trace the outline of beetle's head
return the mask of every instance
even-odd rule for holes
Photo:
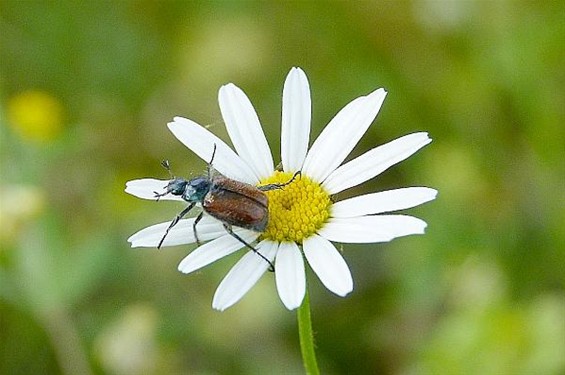
[[[211,182],[208,177],[201,176],[189,180],[182,178],[176,177],[171,173],[170,164],[166,159],[160,164],[168,171],[171,178],[168,183],[165,189],[166,191],[162,193],[155,192],[155,196],[157,200],[161,197],[170,194],[177,196],[181,196],[184,201],[191,202],[201,202],[210,189]]]
[[[189,181],[185,179],[181,178],[175,178],[170,180],[166,188],[167,192],[173,195],[179,196],[184,194],[188,184],[189,184]]]

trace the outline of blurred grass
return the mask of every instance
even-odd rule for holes
[[[217,88],[232,81],[247,93],[257,109],[277,162],[283,77],[293,65],[302,67],[309,76],[313,99],[313,139],[337,111],[350,100],[381,86],[390,91],[380,115],[353,154],[413,131],[429,131],[434,142],[411,159],[343,196],[401,186],[430,186],[440,190],[438,200],[410,212],[429,222],[427,235],[400,239],[388,244],[343,246],[357,287],[345,300],[332,296],[309,274],[319,360],[323,373],[458,374],[560,374],[565,372],[565,273],[565,166],[563,158],[565,136],[564,5],[560,2],[198,2],[71,2],[5,1],[0,4],[0,175],[0,373],[134,374],[143,373],[301,373],[295,318],[278,300],[272,278],[266,276],[240,303],[222,314],[210,309],[215,288],[237,256],[223,260],[194,275],[184,276],[176,271],[177,262],[190,250],[185,246],[162,251],[130,249],[125,239],[138,228],[171,218],[179,206],[140,201],[123,193],[124,181],[145,176],[165,177],[158,161],[167,158],[188,176],[199,173],[206,165],[171,136],[164,125],[175,115],[190,117],[228,141],[217,105]]]

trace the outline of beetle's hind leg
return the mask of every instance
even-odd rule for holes
[[[274,273],[275,269],[273,263],[263,255],[256,249],[251,245],[244,240],[238,235],[234,232],[233,231],[232,227],[228,224],[224,223],[223,225],[227,232],[233,237],[239,241],[258,255],[269,264],[269,271]]]
[[[272,190],[281,189],[286,186],[290,184],[295,180],[297,176],[301,176],[301,171],[296,171],[290,180],[284,183],[270,184],[265,185],[257,186],[258,189],[262,191],[268,191]]]

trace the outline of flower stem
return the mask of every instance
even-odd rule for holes
[[[300,344],[303,362],[305,369],[307,375],[319,375],[319,371],[315,354],[311,319],[309,295],[308,289],[307,287],[302,305],[298,309],[297,313]]]

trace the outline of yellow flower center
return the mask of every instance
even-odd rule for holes
[[[303,175],[296,177],[292,183],[280,189],[271,190],[266,192],[268,199],[269,221],[262,238],[279,242],[284,241],[290,241],[301,244],[304,239],[312,235],[323,226],[329,217],[332,203],[329,195],[320,185]],[[260,185],[271,184],[284,184],[292,178],[293,174],[288,172],[275,171],[273,175],[261,181]]]

